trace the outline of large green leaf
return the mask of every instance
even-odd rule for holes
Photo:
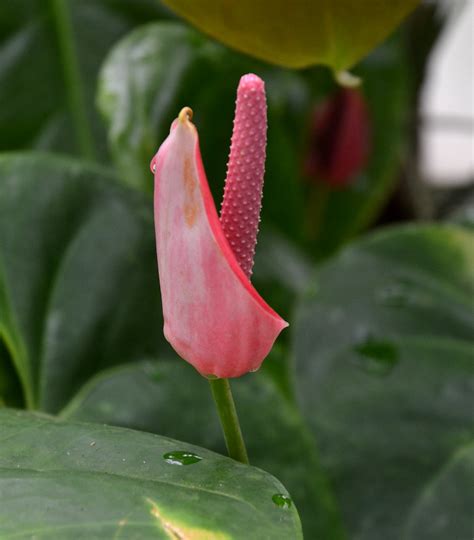
[[[99,369],[156,353],[166,346],[162,334],[162,320],[155,255],[153,223],[150,204],[137,193],[128,191],[114,182],[114,178],[100,168],[86,167],[75,161],[34,154],[15,154],[0,157],[0,373],[3,358],[8,357],[15,366],[21,381],[28,406],[54,412],[59,409],[85,381]]]
[[[289,502],[278,506],[274,501],[289,501],[289,496],[279,481],[261,470],[241,464],[201,448],[155,435],[93,424],[64,423],[45,416],[2,410],[0,414],[0,535],[2,539],[31,538],[52,540],[104,538],[214,539],[218,540],[255,538],[284,540],[302,538],[300,524],[295,506]]]
[[[225,454],[223,438],[207,382],[184,362],[164,362],[156,363],[148,362],[110,370],[99,375],[88,383],[61,415],[66,418],[108,423],[150,431],[198,444]],[[311,438],[298,413],[283,397],[266,377],[254,374],[231,382],[233,388],[251,463],[278,476],[290,491],[299,510],[306,538],[340,539],[344,537],[335,503],[318,463],[318,457]],[[265,363],[274,361],[271,357]]]
[[[418,4],[418,0],[392,0],[389,5],[382,0],[321,0],[313,2],[306,0],[258,0],[241,0],[237,2],[230,0],[162,0],[171,8],[202,30],[232,47],[267,61],[289,67],[303,67],[317,63],[328,64],[338,71],[349,67],[366,54],[392,30],[408,12]]]
[[[231,131],[236,89],[240,75],[253,70],[265,79],[268,97],[268,113],[269,121],[263,225],[271,223],[277,231],[305,243],[313,253],[326,254],[369,223],[384,202],[395,180],[408,96],[406,87],[407,69],[400,39],[393,39],[364,62],[357,71],[365,79],[364,90],[368,103],[373,136],[371,159],[366,169],[345,189],[329,193],[325,209],[319,202],[320,194],[307,194],[318,189],[302,177],[310,119],[317,102],[335,88],[326,70],[319,68],[299,73],[273,68],[232,52],[177,23],[162,22],[137,29],[117,44],[106,61],[101,75],[98,97],[99,106],[109,126],[109,142],[115,163],[124,182],[151,192],[153,179],[148,173],[148,165],[152,156],[167,135],[172,121],[183,106],[191,106],[200,135],[200,141],[208,178],[217,201],[221,198]],[[307,229],[308,216],[320,224],[319,230]],[[323,213],[320,217],[312,215],[319,209]],[[317,209],[310,203],[316,198]]]
[[[372,236],[345,250],[336,258],[322,266],[315,277],[311,292],[300,304],[295,325],[294,343],[297,365],[297,395],[319,444],[323,463],[330,472],[351,536],[360,540],[399,539],[420,491],[440,470],[458,445],[468,442],[474,435],[474,412],[472,408],[472,390],[474,383],[474,364],[472,353],[474,318],[472,311],[474,260],[472,256],[473,233],[460,228],[435,226],[413,227],[395,228]]]
[[[94,102],[97,73],[102,60],[112,44],[135,25],[162,15],[165,9],[153,0],[142,0],[131,2],[120,0],[82,0],[78,2],[67,0],[3,0],[0,5],[0,103],[0,149],[15,149],[28,147],[77,153],[80,148],[70,102],[71,91],[82,98],[84,110],[75,112],[84,114],[93,134],[94,153],[105,154],[105,140],[102,126],[95,111]],[[62,3],[72,22],[72,30],[67,28],[56,7]],[[69,77],[71,67],[77,62],[79,78],[74,85]],[[65,42],[72,44],[72,58],[67,58],[68,51]],[[66,36],[66,41],[59,41],[59,30]]]

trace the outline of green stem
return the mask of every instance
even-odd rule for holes
[[[218,412],[229,456],[235,460],[245,464],[249,463],[246,447],[242,434],[238,417],[230,386],[229,379],[209,379],[212,393]]]
[[[77,52],[74,37],[74,33],[70,15],[67,4],[69,0],[50,0],[53,17],[57,32],[63,72],[68,95],[69,107],[72,115],[79,147],[82,154],[86,159],[95,160],[94,142],[91,130],[88,121],[86,103],[79,65]]]

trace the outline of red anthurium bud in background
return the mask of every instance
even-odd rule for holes
[[[370,129],[368,112],[364,98],[359,90],[352,88],[342,88],[316,108],[312,117],[309,138],[309,146],[304,166],[304,171],[307,176],[319,182],[323,182],[332,187],[344,187],[350,184],[367,163],[370,144]]]
[[[164,332],[167,339],[180,356],[191,364],[203,375],[213,375],[221,378],[236,377],[259,368],[280,332],[287,324],[259,295],[250,282],[258,227],[263,183],[266,137],[266,105],[263,81],[253,74],[241,78],[237,94],[237,104],[221,219],[219,220],[202,164],[197,131],[191,120],[192,110],[184,108],[172,125],[170,133],[151,162],[155,178],[154,210],[158,265],[164,317]]]

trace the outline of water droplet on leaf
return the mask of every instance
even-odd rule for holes
[[[292,504],[292,500],[287,496],[283,494],[275,494],[272,496],[272,500],[276,506],[283,508],[290,508]]]
[[[163,454],[163,457],[168,464],[175,465],[188,465],[196,463],[202,460],[202,457],[196,454],[191,452],[181,451],[174,451]]]

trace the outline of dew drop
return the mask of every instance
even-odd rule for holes
[[[272,500],[278,507],[287,509],[291,507],[292,503],[292,500],[287,496],[283,494],[277,493],[272,496]]]
[[[163,454],[163,458],[168,464],[175,465],[188,465],[193,464],[199,462],[203,458],[192,452],[180,451],[174,451]]]

